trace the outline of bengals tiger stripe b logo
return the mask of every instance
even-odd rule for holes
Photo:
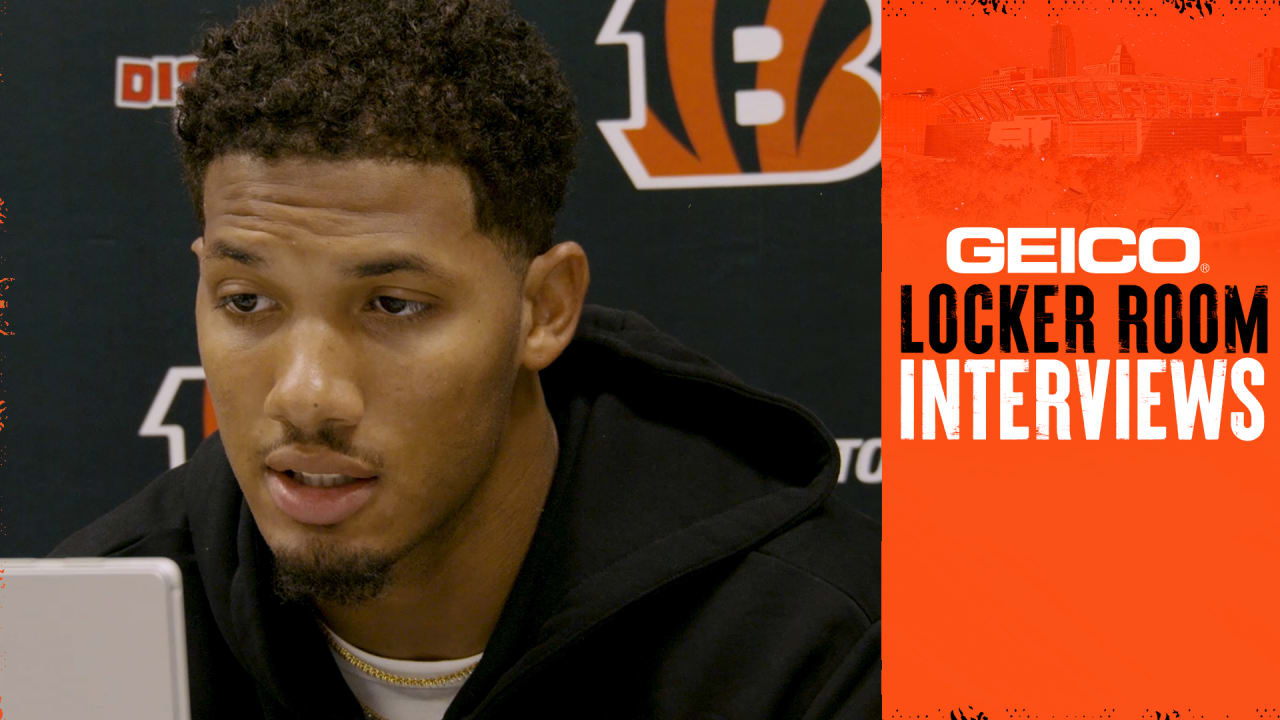
[[[880,161],[880,75],[870,64],[878,55],[880,46],[880,0],[616,0],[596,44],[623,44],[627,46],[631,118],[597,123],[612,149],[638,189],[825,183],[848,179],[875,167]]]

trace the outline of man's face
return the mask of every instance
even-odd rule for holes
[[[374,161],[265,160],[236,154],[218,159],[209,168],[204,186],[205,236],[192,245],[201,262],[196,309],[200,352],[226,453],[258,526],[277,558],[324,572],[368,557],[388,565],[448,532],[448,523],[489,472],[508,425],[519,361],[523,279],[493,241],[475,229],[473,197],[466,174],[456,167]]]

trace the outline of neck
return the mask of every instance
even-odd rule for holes
[[[316,602],[317,608],[330,628],[348,642],[373,654],[396,659],[431,660],[467,657],[482,652],[493,630],[527,552],[555,470],[558,454],[558,438],[536,374],[523,372],[516,385],[511,419],[492,468],[441,535],[425,542],[395,565],[390,589],[376,599],[354,606]]]

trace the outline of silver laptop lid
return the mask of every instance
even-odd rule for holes
[[[186,720],[190,719],[181,574],[175,563],[165,558],[73,558],[69,559],[0,559],[0,710],[4,716],[32,720],[62,720],[91,717],[100,720]]]

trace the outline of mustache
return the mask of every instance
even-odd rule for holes
[[[350,433],[343,431],[332,425],[322,426],[316,430],[308,432],[286,423],[282,437],[262,450],[261,456],[265,458],[279,448],[291,445],[299,445],[311,447],[321,447],[343,455],[357,459],[374,468],[380,468],[385,464],[382,453],[355,445],[351,442]]]

